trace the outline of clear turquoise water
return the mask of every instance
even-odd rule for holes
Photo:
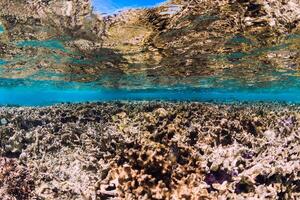
[[[7,64],[7,61],[3,60],[0,59],[0,66],[3,65]]]
[[[226,88],[228,86],[237,84],[233,81],[230,83],[224,83],[223,87],[198,87],[174,86],[170,88],[162,86],[144,89],[109,88],[108,88],[90,83],[63,82],[49,81],[43,81],[13,80],[8,79],[6,80],[1,80],[0,95],[0,104],[5,105],[15,105],[38,106],[52,105],[57,103],[68,102],[72,103],[87,102],[125,100],[156,100],[179,101],[191,101],[208,102],[212,101],[217,102],[256,102],[260,101],[269,102],[273,102],[300,103],[300,87],[284,87],[280,84],[262,88],[258,88],[248,87],[249,88],[235,86]]]
[[[162,90],[158,89],[154,90],[135,91],[119,90],[62,90],[50,89],[46,90],[34,89],[14,88],[13,90],[9,89],[0,89],[0,104],[5,105],[15,105],[38,106],[52,105],[57,103],[68,102],[78,103],[83,102],[91,102],[123,100],[156,100],[179,101],[220,102],[256,102],[260,101],[269,102],[273,102],[300,103],[300,96],[299,94],[300,90],[292,90],[284,92],[271,92],[267,90],[245,91],[234,91],[230,92],[225,90]]]
[[[95,89],[67,89],[49,88],[45,89],[37,88],[21,88],[4,88],[0,89],[0,104],[7,105],[15,105],[38,106],[50,105],[63,102],[77,103],[91,101],[89,102],[104,101],[127,100],[156,100],[179,101],[191,101],[208,102],[212,101],[217,102],[256,102],[260,101],[269,102],[273,102],[300,103],[300,89],[291,89],[284,91],[279,91],[269,90],[269,88],[252,90],[231,90],[229,91],[225,89],[172,89],[170,90],[166,89],[132,90],[127,90],[123,89],[119,90],[101,88]]]
[[[4,28],[0,23],[0,34],[4,33]]]
[[[59,50],[66,51],[66,50],[62,41],[56,40],[46,40],[42,41],[34,40],[31,40],[27,41],[21,41],[16,43],[16,46],[19,47],[40,47],[44,48],[55,49]]]
[[[169,75],[165,68],[156,68],[148,70],[138,70],[134,73],[125,73],[113,67],[106,69],[99,69],[99,72],[92,75],[79,73],[78,70],[87,71],[92,68],[100,61],[119,59],[109,52],[105,55],[87,56],[82,56],[70,51],[65,45],[66,40],[58,39],[40,41],[34,40],[30,41],[19,41],[12,44],[18,48],[48,51],[37,56],[17,55],[12,58],[0,58],[0,105],[9,105],[43,106],[66,102],[73,102],[124,100],[157,100],[180,101],[197,101],[236,102],[245,101],[256,102],[260,101],[269,102],[275,101],[293,103],[300,103],[300,82],[298,68],[288,57],[279,59],[286,66],[275,70],[267,63],[259,62],[258,56],[286,52],[298,53],[297,43],[300,35],[288,35],[281,43],[271,46],[257,47],[251,39],[241,36],[232,36],[228,41],[229,46],[247,45],[254,46],[247,51],[240,51],[215,55],[210,55],[210,59],[215,62],[224,62],[236,67],[225,68],[219,73],[213,73],[206,75],[201,68],[191,69],[200,74],[185,76],[179,76]],[[68,67],[66,72],[61,72],[44,68],[35,69],[40,62],[48,62],[50,67],[54,65]],[[179,69],[170,68],[170,74]],[[5,30],[0,25],[0,33]],[[11,68],[11,66],[18,66],[18,68]],[[24,76],[19,74],[29,74]],[[35,71],[31,72],[32,67]]]

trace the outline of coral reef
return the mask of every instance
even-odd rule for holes
[[[34,183],[32,179],[29,174],[28,170],[26,168],[19,165],[16,159],[13,159],[2,157],[0,159],[0,191],[1,199],[5,200],[16,199],[20,199],[24,200],[31,199],[34,197],[33,190],[34,192]]]
[[[22,195],[30,195],[43,199],[187,199],[296,199],[300,197],[299,178],[299,131],[300,109],[298,105],[269,104],[222,104],[205,103],[123,102],[113,102],[111,103],[83,104],[68,104],[41,108],[7,107],[0,108],[1,124],[0,128],[1,136],[0,141],[1,165],[8,166],[9,173],[1,171],[1,184],[7,186],[22,185]],[[4,189],[3,194],[11,194]],[[15,177],[28,177],[19,180]]]

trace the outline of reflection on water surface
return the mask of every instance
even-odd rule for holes
[[[154,8],[127,10],[111,16],[101,16],[92,12],[89,5],[77,3],[73,6],[82,10],[65,10],[57,11],[56,3],[40,4],[40,9],[44,11],[44,15],[30,9],[26,3],[7,4],[12,12],[1,11],[0,41],[2,50],[0,53],[1,87],[6,87],[32,85],[39,81],[46,81],[48,85],[64,85],[69,88],[88,87],[95,89],[99,88],[132,90],[165,88],[169,90],[183,88],[205,89],[210,88],[244,89],[251,88],[299,88],[299,45],[300,40],[297,20],[298,16],[281,12],[281,16],[271,15],[278,9],[289,9],[288,5],[272,4],[272,11],[268,10],[267,6],[249,1],[238,1],[234,3],[228,1],[213,3],[205,1],[201,5],[195,1],[177,1],[173,0]],[[16,11],[22,7],[26,8],[22,14]],[[20,17],[11,19],[12,15]],[[281,21],[284,16],[286,21]]]

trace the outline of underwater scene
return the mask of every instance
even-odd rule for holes
[[[49,199],[69,200],[150,199],[164,200],[249,199],[300,199],[300,0],[142,0],[0,0],[0,199],[6,200]]]

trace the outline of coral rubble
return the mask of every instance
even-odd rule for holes
[[[116,102],[112,103],[86,104],[68,104],[41,108],[7,107],[0,108],[0,117],[3,122],[0,127],[0,137],[1,166],[0,175],[1,193],[5,195],[21,195],[24,200],[30,196],[43,199],[186,199],[296,199],[300,197],[299,178],[299,142],[300,137],[299,132],[300,108],[296,105],[264,104],[223,104],[143,102]],[[12,191],[14,187],[23,190]]]
[[[19,164],[18,163],[16,159],[12,159],[4,157],[0,157],[0,191],[1,199],[5,200],[16,199],[28,200],[33,198],[35,196],[33,192],[34,190],[34,183],[32,178],[31,178],[27,169]]]

